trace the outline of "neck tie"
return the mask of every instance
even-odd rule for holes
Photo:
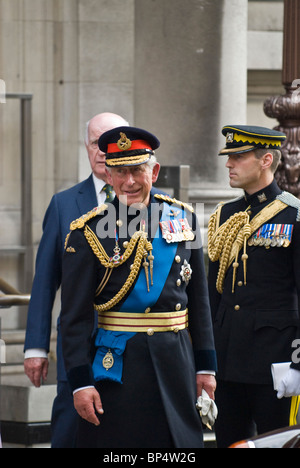
[[[107,184],[106,183],[102,189],[106,194],[105,204],[113,201],[114,197],[113,191],[113,187],[111,185]]]

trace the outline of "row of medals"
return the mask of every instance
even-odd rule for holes
[[[265,248],[276,247],[288,247],[290,244],[290,240],[284,235],[280,235],[276,236],[270,237],[263,238],[265,237],[258,237],[252,236],[248,241],[248,245],[251,246],[264,246]]]
[[[187,219],[185,217],[184,219],[165,221],[161,221],[160,224],[161,229],[163,238],[168,242],[166,243],[172,243],[186,241],[193,241],[195,237],[189,224]]]

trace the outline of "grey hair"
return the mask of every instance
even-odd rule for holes
[[[157,163],[157,159],[155,155],[151,155],[150,159],[145,163],[143,164],[148,167],[152,172],[154,168]],[[111,169],[114,167],[106,166],[106,170],[107,169],[109,173],[111,173]],[[127,166],[130,167],[135,167],[133,166]],[[119,166],[115,166],[116,168]]]
[[[151,170],[152,172],[154,168],[157,163],[157,159],[155,155],[152,155],[149,160],[149,162],[148,160],[146,164]]]

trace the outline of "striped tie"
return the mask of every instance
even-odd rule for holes
[[[114,200],[113,187],[111,185],[107,184],[105,184],[102,190],[106,193],[106,197],[105,202],[106,203],[112,202]]]

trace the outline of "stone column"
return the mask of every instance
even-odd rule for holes
[[[284,32],[283,65],[282,82],[286,91],[286,95],[277,96],[268,98],[264,104],[264,111],[268,117],[275,118],[280,122],[276,129],[285,133],[287,138],[282,147],[282,161],[276,174],[276,178],[280,187],[292,193],[299,198],[300,194],[300,89],[300,58],[299,52],[300,36],[299,22],[300,20],[300,2],[297,0],[285,0],[284,7]]]
[[[220,182],[217,153],[223,143],[220,133],[221,126],[231,122],[245,123],[246,113],[246,76],[247,0],[158,0],[136,0],[135,5],[135,46],[136,50],[135,83],[135,123],[153,131],[161,140],[160,158],[163,164],[190,164],[192,168],[193,180],[205,182]]]
[[[156,134],[161,141],[161,147],[158,152],[160,162],[165,165],[187,164],[191,165],[191,178],[190,201],[205,201],[208,216],[216,202],[222,199],[235,196],[232,190],[228,190],[228,175],[225,169],[225,159],[217,156],[219,149],[225,144],[220,129],[227,124],[246,124],[247,86],[247,0],[135,0],[135,124],[148,129]]]
[[[98,0],[80,0],[78,18],[78,60],[79,82],[79,122],[78,131],[79,157],[79,180],[82,180],[90,175],[91,170],[83,140],[86,122],[95,115],[102,112],[112,112],[120,115],[133,125],[134,105],[134,99],[133,95],[134,83],[134,0],[120,0],[116,1]]]

